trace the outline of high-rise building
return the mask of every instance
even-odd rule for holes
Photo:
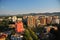
[[[59,24],[59,16],[52,16],[52,24]]]
[[[36,21],[36,26],[39,26],[40,24],[40,20],[38,18]]]
[[[21,19],[17,20],[16,24],[15,22],[16,27],[17,28],[15,28],[17,33],[21,33],[25,31],[24,30],[22,19],[20,18]]]
[[[42,16],[44,15],[40,16],[39,15],[40,25],[46,25],[46,16]]]
[[[33,16],[28,16],[27,21],[28,28],[29,27],[35,27],[35,17]]]
[[[34,15],[35,19],[38,19],[40,15],[35,15],[35,17]]]
[[[52,16],[46,16],[46,23],[49,24],[52,22]]]
[[[24,25],[27,25],[27,17],[29,16],[23,16],[23,21]]]

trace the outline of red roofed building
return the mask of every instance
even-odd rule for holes
[[[0,40],[5,40],[8,35],[7,34],[4,34],[0,35]]]

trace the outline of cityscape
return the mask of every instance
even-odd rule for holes
[[[60,40],[60,0],[0,0],[0,40]]]
[[[51,34],[48,34],[48,33],[50,33],[51,30],[52,29],[56,30],[57,32],[58,28],[56,28],[60,26],[60,16],[57,15],[52,15],[52,16],[51,15],[38,15],[38,14],[34,15],[31,14],[31,15],[22,15],[22,16],[20,15],[20,16],[19,15],[17,16],[17,15],[13,15],[13,16],[3,16],[3,17],[0,17],[0,40],[42,40],[43,39],[43,40],[53,40],[56,36],[52,33]],[[22,33],[20,33],[20,39],[17,39],[19,34],[17,34],[17,32],[22,32]],[[16,24],[18,25],[18,23],[17,22],[21,22],[18,27],[16,28]],[[52,37],[47,37],[47,35]],[[20,26],[20,28],[19,27]],[[59,14],[60,15],[60,14]],[[20,25],[21,25],[21,26]],[[21,29],[21,30],[20,29]],[[19,31],[20,30],[20,31]],[[59,33],[58,34],[59,34]],[[43,35],[42,35],[43,34]],[[60,36],[60,35],[59,35]],[[46,38],[45,38],[46,37]]]

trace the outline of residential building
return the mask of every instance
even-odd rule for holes
[[[38,19],[40,15],[35,15],[35,17],[34,15],[35,19]]]
[[[52,24],[59,24],[59,16],[52,16]]]
[[[21,35],[14,34],[16,35],[11,35],[11,40],[23,40],[23,35],[19,34]]]
[[[13,18],[11,17],[7,18],[10,20]]]
[[[21,18],[19,18],[15,24],[16,28],[15,28],[17,33],[20,33],[24,31],[23,23]]]
[[[15,24],[9,24],[9,28],[15,28]]]
[[[12,19],[13,22],[16,22],[17,18],[16,16],[13,16]]]
[[[49,24],[52,22],[52,16],[46,16],[46,23]]]
[[[39,16],[40,24],[41,25],[46,25],[46,16]]]
[[[27,25],[27,17],[29,16],[23,16],[23,24],[26,25]]]
[[[27,21],[27,26],[30,27],[35,27],[35,17],[33,16],[28,16]]]
[[[11,21],[12,21],[12,17],[8,17],[8,20]]]
[[[3,21],[3,18],[0,18],[0,21]]]
[[[40,20],[38,18],[36,21],[36,26],[39,26],[40,24]]]
[[[22,18],[17,18],[17,20],[22,21]]]
[[[0,40],[6,40],[6,37],[9,35],[2,33],[0,33]]]

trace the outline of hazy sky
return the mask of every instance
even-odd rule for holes
[[[48,12],[60,12],[60,0],[0,0],[0,14],[16,14],[29,13],[35,13]]]

